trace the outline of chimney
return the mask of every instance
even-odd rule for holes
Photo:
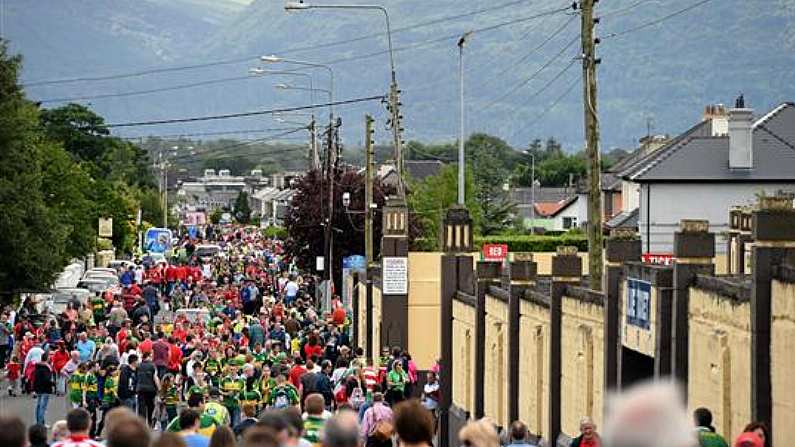
[[[723,104],[718,104],[714,105],[706,105],[703,117],[703,121],[711,121],[711,136],[724,136],[728,134],[728,117],[726,109]]]
[[[735,107],[729,111],[728,125],[729,143],[729,167],[732,169],[749,169],[753,168],[753,110],[745,107],[744,101],[742,95],[738,99]]]

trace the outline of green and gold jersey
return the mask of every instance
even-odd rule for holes
[[[106,376],[103,385],[103,392],[102,401],[104,404],[111,405],[115,403],[117,398],[117,388],[119,377],[119,373],[117,372],[113,374]]]
[[[167,388],[163,390],[163,400],[164,404],[168,407],[175,407],[179,404],[180,400],[179,391],[177,387],[173,384]]]
[[[221,366],[221,362],[217,359],[209,358],[205,363],[204,367],[204,371],[210,374],[216,374],[220,372]]]
[[[259,353],[255,352],[251,352],[255,362],[262,363],[264,363],[268,358],[268,353],[264,351],[260,351]]]
[[[83,400],[83,383],[85,382],[86,374],[76,371],[69,377],[68,384],[68,389],[69,401],[74,404],[81,404]]]
[[[264,398],[269,397],[271,391],[276,385],[275,379],[271,378],[261,379],[260,386],[261,393]]]
[[[243,378],[230,376],[225,376],[221,381],[220,387],[223,395],[223,404],[230,408],[238,408],[240,400],[240,395],[245,386],[245,381]]]
[[[200,423],[199,433],[205,436],[211,436],[215,429],[217,425],[219,425],[213,417],[203,412],[199,417]],[[181,428],[179,421],[179,417],[175,417],[166,427],[166,431],[171,432],[179,432]]]
[[[256,407],[261,403],[262,399],[262,394],[255,389],[247,391],[243,391],[241,394],[240,403],[241,406],[246,404],[250,404]]]
[[[207,385],[202,386],[196,385],[195,384],[190,387],[189,387],[187,395],[188,395],[188,398],[193,395],[196,394],[204,396],[205,398],[208,396],[209,388]]]
[[[215,420],[218,425],[228,425],[230,420],[229,412],[223,405],[217,402],[212,401],[208,402],[204,405],[204,414],[211,416]]]
[[[319,444],[321,442],[323,429],[326,422],[326,420],[320,416],[308,415],[304,422],[304,426],[305,434],[304,438],[311,443],[315,445]]]
[[[95,374],[91,373],[87,373],[85,377],[83,384],[83,388],[87,400],[95,400],[99,398],[98,380]]]

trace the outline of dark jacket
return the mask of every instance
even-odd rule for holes
[[[322,394],[324,398],[326,405],[329,406],[334,402],[334,397],[333,386],[329,377],[324,373],[320,373],[317,378],[315,386],[315,392]]]
[[[118,387],[118,398],[123,400],[136,397],[137,375],[136,371],[132,369],[129,365],[123,365],[120,371]]]
[[[36,394],[54,394],[55,390],[54,372],[49,365],[45,363],[39,363],[35,366],[33,378],[33,389]]]

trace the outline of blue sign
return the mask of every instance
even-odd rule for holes
[[[343,258],[342,263],[342,269],[359,270],[366,270],[366,257],[359,255],[351,255]]]
[[[160,253],[164,253],[171,248],[172,233],[171,230],[164,228],[149,228],[146,233],[144,239],[144,248],[146,252]]]
[[[627,292],[626,311],[627,323],[648,330],[650,327],[651,286],[650,282],[633,279],[627,279]]]
[[[195,225],[188,225],[187,228],[188,233],[190,237],[190,238],[194,239],[197,237],[197,233],[198,227]]]

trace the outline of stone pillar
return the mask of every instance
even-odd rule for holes
[[[390,200],[384,208],[383,217],[382,261],[386,258],[408,258],[408,210],[404,202],[399,198]],[[390,294],[382,293],[382,326],[380,346],[408,348],[408,293]],[[382,267],[382,291],[387,278],[387,272]]]
[[[562,352],[561,345],[562,330],[561,326],[562,318],[562,299],[569,285],[576,285],[580,283],[582,276],[582,260],[577,254],[576,247],[562,247],[557,248],[557,254],[552,259],[551,271],[552,275],[550,310],[550,327],[549,392],[549,428],[548,438],[552,443],[560,433],[561,421],[561,382]]]
[[[605,332],[604,355],[604,367],[605,391],[615,390],[619,387],[620,375],[620,355],[622,343],[620,333],[620,305],[622,297],[620,295],[620,286],[624,276],[623,263],[630,261],[639,261],[641,257],[642,243],[634,231],[614,230],[606,243],[604,283],[602,289],[605,296],[604,318]]]
[[[735,273],[742,274],[746,274],[746,263],[747,265],[746,259],[747,255],[750,251],[749,246],[753,241],[752,231],[753,221],[753,217],[752,210],[748,208],[742,208],[739,218],[740,224],[740,231],[737,237],[737,251],[736,255],[737,269]]]
[[[508,329],[509,341],[508,364],[508,380],[509,421],[519,420],[519,386],[520,378],[519,374],[520,356],[520,301],[525,289],[535,284],[537,273],[537,264],[531,260],[518,260],[510,263],[510,268],[508,272],[508,298]]]
[[[785,259],[791,260],[795,259],[795,211],[792,206],[793,202],[792,195],[783,195],[760,198],[759,209],[752,214],[753,237],[756,241],[752,249],[753,270],[752,274],[751,319],[751,399],[752,419],[767,423],[772,433],[772,406],[771,359],[770,355],[772,299],[771,293],[773,274],[777,266],[782,264]]]
[[[477,262],[476,318],[475,339],[475,386],[474,395],[475,405],[473,413],[476,419],[484,418],[485,388],[486,324],[486,296],[489,286],[497,284],[501,274],[502,263],[498,262],[484,261]]]
[[[441,259],[441,298],[440,321],[441,335],[440,389],[438,447],[456,447],[451,445],[451,440],[456,438],[450,431],[450,409],[452,405],[453,374],[454,364],[452,336],[453,322],[453,300],[459,286],[469,284],[471,290],[472,283],[472,259],[468,254],[472,248],[471,220],[466,209],[454,207],[448,210],[447,214],[442,224],[442,246],[445,253]]]
[[[738,207],[733,207],[729,213],[729,231],[727,232],[726,261],[727,267],[726,272],[729,276],[737,273],[736,262],[736,253],[735,244],[739,242],[738,238],[740,233],[742,210]]]
[[[709,223],[705,220],[681,220],[680,225],[680,230],[674,234],[674,265],[673,282],[674,294],[672,343],[673,348],[671,369],[674,377],[684,386],[684,395],[687,397],[689,330],[689,289],[698,274],[714,274],[715,234],[709,232]]]

